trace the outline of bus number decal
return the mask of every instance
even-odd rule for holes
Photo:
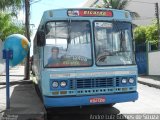
[[[103,97],[99,97],[101,98],[90,98],[89,102],[90,100],[90,103],[102,103],[106,102],[106,99]]]

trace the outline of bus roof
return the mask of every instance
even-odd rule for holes
[[[67,20],[71,19],[72,20],[87,20],[91,19],[96,20],[106,20],[123,21],[127,21],[131,22],[132,19],[130,15],[129,11],[123,10],[112,9],[106,8],[65,8],[63,9],[58,9],[48,10],[44,12],[40,23],[40,26],[47,22],[47,21],[58,20]]]

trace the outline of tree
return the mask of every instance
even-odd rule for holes
[[[126,10],[127,5],[128,5],[130,0],[103,0],[103,5],[99,5],[96,7],[105,8],[110,8],[122,10]],[[130,13],[132,17],[132,18],[136,18],[139,17],[139,14],[135,12],[128,10]]]
[[[146,27],[146,40],[150,42],[151,43],[158,43],[158,30],[156,24],[155,25],[154,23]]]
[[[146,27],[144,26],[139,26],[135,28],[134,31],[134,37],[136,44],[141,44],[146,42]]]
[[[137,44],[140,44],[145,42],[156,43],[158,42],[158,32],[157,27],[155,23],[150,24],[152,25],[144,26],[139,26],[134,29],[134,38]]]
[[[0,10],[5,10],[11,7],[14,9],[15,7],[20,8],[21,4],[22,4],[22,0],[1,0],[0,3]]]
[[[19,21],[16,20],[16,22],[16,23],[12,21],[15,21],[14,19],[16,19],[16,16],[18,10],[20,10],[23,0],[0,0],[0,33],[1,33],[0,37],[3,41],[8,35],[16,33],[24,34],[25,31],[24,26],[25,25],[20,24]]]
[[[134,29],[134,37],[136,44],[142,44],[148,42],[149,42],[153,50],[154,48],[154,50],[158,49],[158,32],[157,25],[154,21],[153,23],[147,26],[139,26]]]
[[[1,31],[0,39],[5,40],[5,38],[9,35],[17,33],[22,34],[26,33],[25,32],[24,26],[22,24],[16,23],[13,22],[10,14],[8,14],[0,12],[0,33]]]
[[[22,7],[23,0],[0,0],[0,9],[1,13],[3,10],[3,12],[12,13],[9,15],[13,15],[11,16],[17,17],[17,12],[20,11],[21,5]]]

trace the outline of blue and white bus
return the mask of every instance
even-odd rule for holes
[[[135,61],[134,47],[133,43],[134,43],[132,36],[132,20],[129,12],[124,10],[106,9],[80,8],[72,9],[58,9],[45,11],[43,15],[34,40],[34,50],[33,71],[43,99],[44,104],[46,108],[53,107],[60,107],[81,106],[102,104],[111,105],[122,102],[134,101],[138,99],[137,84],[137,67]],[[57,52],[55,56],[55,51]]]

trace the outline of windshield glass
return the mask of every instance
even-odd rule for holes
[[[94,22],[94,28],[95,44],[96,60],[96,64],[99,65],[125,65],[134,64],[134,58],[132,46],[132,40],[131,29],[131,25],[130,23],[118,22],[105,22],[100,21],[98,22]]]
[[[64,67],[83,66],[90,66],[92,65],[91,48],[91,44],[90,31],[91,33],[90,27],[90,23],[87,21],[58,21],[54,22],[48,22],[46,25],[46,45],[44,48],[44,66],[47,67]]]

